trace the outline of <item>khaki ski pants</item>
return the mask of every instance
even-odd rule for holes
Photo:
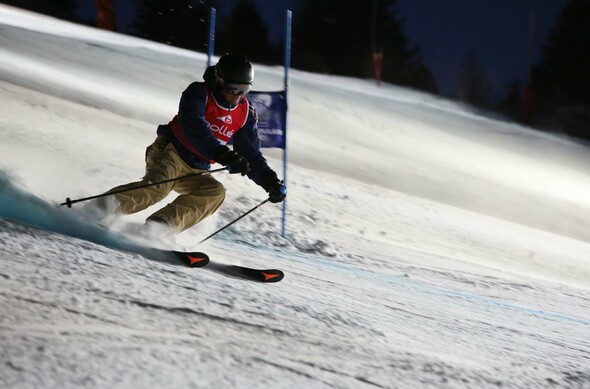
[[[113,195],[118,201],[117,214],[132,214],[143,210],[163,200],[172,190],[180,194],[175,200],[151,215],[148,220],[152,219],[165,222],[177,233],[186,230],[217,211],[225,199],[225,187],[210,175],[206,174],[125,192]],[[181,159],[172,143],[163,137],[158,136],[154,143],[146,148],[146,174],[142,180],[113,188],[111,191],[134,187],[138,185],[180,177],[188,174],[205,171],[191,168]]]

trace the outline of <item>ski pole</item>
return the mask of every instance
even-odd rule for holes
[[[59,205],[67,205],[68,208],[71,208],[72,204],[112,195],[129,191],[143,188],[157,185],[179,180],[187,178],[215,173],[220,171],[227,170],[227,166],[222,168],[220,168],[208,171],[192,173],[183,176],[145,184],[141,184],[133,187],[113,191],[101,194],[83,198],[72,200],[68,197],[67,197],[65,202]]]
[[[219,233],[235,223],[254,211],[269,201],[271,199],[266,199],[245,213],[226,225],[213,233],[199,242],[199,244],[200,244],[206,241]]]

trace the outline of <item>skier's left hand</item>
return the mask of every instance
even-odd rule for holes
[[[268,188],[269,197],[269,201],[272,203],[279,203],[283,201],[286,197],[287,191],[286,186],[285,186],[283,181],[278,181],[278,180]]]

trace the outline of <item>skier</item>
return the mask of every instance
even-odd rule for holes
[[[286,198],[286,187],[269,166],[261,153],[257,125],[257,114],[246,98],[254,79],[254,68],[245,55],[229,53],[222,56],[216,65],[208,67],[203,76],[205,82],[192,82],[181,96],[178,114],[167,124],[158,126],[156,140],[145,150],[146,172],[141,181],[119,186],[109,190],[114,191],[183,176],[192,173],[208,171],[214,161],[226,166],[230,174],[246,175],[269,193],[269,202],[278,203]],[[99,210],[104,216],[132,214],[143,210],[161,201],[173,190],[180,194],[175,200],[148,217],[142,229],[147,236],[156,233],[177,234],[193,226],[218,210],[225,198],[225,187],[209,174],[205,174],[144,188],[131,190],[98,199],[90,206]],[[233,142],[233,150],[225,146],[231,138]]]

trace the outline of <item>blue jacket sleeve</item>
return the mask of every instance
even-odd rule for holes
[[[257,120],[257,114],[254,108],[250,105],[250,110],[248,118],[245,125],[233,136],[233,144],[234,151],[246,158],[250,166],[250,171],[247,176],[257,184],[268,191],[269,187],[278,180],[277,174],[269,167],[267,162],[261,152],[260,140],[258,135]]]
[[[209,129],[205,117],[205,109],[207,98],[207,93],[203,83],[195,82],[188,86],[181,96],[178,114],[180,129],[186,139],[189,143],[190,147],[209,160],[215,160],[218,155],[227,149],[225,146],[221,145]]]

